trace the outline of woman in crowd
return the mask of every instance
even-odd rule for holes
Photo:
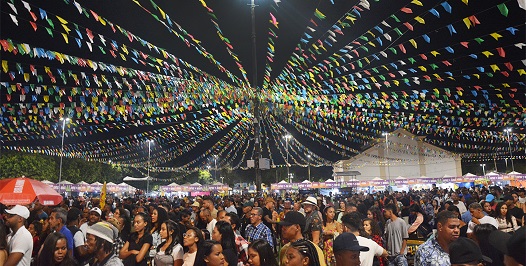
[[[195,260],[198,248],[198,245],[204,242],[204,238],[203,234],[201,230],[195,227],[190,227],[183,235],[183,242],[184,248],[186,252],[183,256],[183,266],[190,266],[194,265]]]
[[[67,242],[66,238],[62,233],[54,232],[47,236],[46,240],[45,240],[37,260],[36,266],[48,266],[53,265],[68,266],[72,266],[77,265],[76,261],[72,257],[68,255]]]
[[[336,210],[336,214],[335,219],[339,221],[340,221],[342,216],[343,216],[345,212],[346,204],[344,200],[340,200],[342,201],[339,201],[339,207],[337,211]]]
[[[494,262],[485,264],[487,266],[503,266],[504,254],[503,254],[490,244],[489,237],[492,232],[497,230],[493,225],[489,224],[476,224],[473,230],[473,240],[477,242],[481,250],[482,254],[492,259]]]
[[[329,264],[335,263],[335,260],[333,250],[333,239],[343,232],[343,228],[341,223],[335,220],[335,210],[333,206],[326,206],[323,212],[323,236],[324,246],[323,244],[324,249],[323,249],[325,257],[326,262]]]
[[[452,205],[446,210],[453,212],[457,215],[458,218],[460,223],[459,226],[460,233],[460,237],[467,237],[467,230],[468,226],[467,225],[461,218],[461,216],[459,208],[456,206]]]
[[[410,235],[414,233],[416,236],[416,238],[423,238],[427,239],[429,233],[430,234],[431,233],[431,229],[427,220],[427,217],[421,208],[420,205],[416,204],[412,204],[409,208],[410,214],[415,218],[413,222],[409,228],[408,229],[408,234]]]
[[[497,215],[494,216],[497,221],[499,226],[498,229],[500,231],[512,234],[519,228],[515,217],[509,212],[508,211],[507,205],[503,202],[499,202],[497,205],[496,210]]]
[[[320,259],[324,259],[319,257],[314,244],[309,241],[305,240],[299,240],[292,243],[286,251],[285,256],[285,266],[320,266]]]
[[[7,248],[6,229],[3,223],[0,222],[0,266],[3,266],[6,261],[7,261],[8,255]]]
[[[486,201],[482,201],[481,206],[482,204],[483,210],[488,216],[494,217],[495,212],[493,211],[491,203]]]
[[[375,242],[382,247],[384,247],[382,237],[382,233],[377,223],[373,220],[369,218],[367,218],[363,220],[363,226],[365,231],[371,238]],[[385,265],[385,260],[381,257],[376,257],[375,261],[378,261],[378,264],[374,264],[382,266]]]
[[[134,223],[133,223],[135,231],[125,243],[119,254],[119,258],[123,260],[125,266],[131,266],[135,265],[146,266],[147,264],[147,256],[149,251],[152,244],[152,237],[149,232],[151,223],[150,218],[147,214],[143,212],[139,212],[134,218]]]
[[[278,266],[277,261],[274,256],[272,248],[266,240],[262,239],[258,239],[250,244],[248,250],[248,254],[249,258],[248,261],[251,266]]]
[[[157,248],[156,253],[154,258],[154,262],[156,266],[183,266],[183,248],[176,239],[178,239],[179,229],[176,223],[170,220],[167,220],[161,224],[160,235],[161,239],[166,240],[160,244]]]
[[[218,221],[215,226],[212,233],[212,239],[220,243],[222,247],[224,256],[229,265],[237,265],[238,258],[236,249],[234,233],[232,228],[230,224],[224,221]]]
[[[36,259],[41,246],[40,236],[41,236],[43,224],[40,220],[35,220],[29,225],[28,230],[31,234],[33,238],[33,245],[32,258]]]
[[[152,235],[152,246],[150,247],[149,258],[151,260],[153,260],[154,255],[155,257],[157,247],[161,244],[160,230],[161,224],[167,220],[168,220],[168,215],[167,210],[160,206],[154,207],[151,213],[151,222],[152,226],[150,230],[150,234]]]
[[[440,205],[437,199],[433,199],[432,202],[433,209],[434,215],[434,217],[436,217],[438,213],[441,206]]]
[[[222,247],[220,243],[214,240],[205,240],[199,247],[196,257],[195,262],[195,266],[222,266],[226,263]]]
[[[367,218],[368,218],[376,222],[378,225],[381,231],[382,232],[383,232],[385,223],[385,218],[382,212],[379,207],[375,206],[371,206],[367,212]]]

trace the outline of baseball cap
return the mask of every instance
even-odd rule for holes
[[[74,207],[72,207],[69,211],[68,209],[67,217],[67,221],[74,221],[78,219],[82,214],[82,213],[78,208]]]
[[[485,200],[486,202],[490,202],[494,200],[496,198],[491,194],[487,194]]]
[[[333,249],[335,253],[339,251],[369,251],[369,248],[365,246],[360,246],[358,241],[356,237],[353,233],[346,232],[341,234],[335,239],[334,240],[333,245]]]
[[[244,207],[253,207],[254,205],[255,204],[251,201],[248,201],[244,203],[243,206]]]
[[[449,255],[451,264],[462,264],[476,261],[478,262],[483,260],[487,262],[492,263],[491,259],[483,255],[478,245],[472,240],[464,237],[460,237],[455,241],[452,242],[449,247]]]
[[[296,224],[301,225],[299,226],[303,228],[306,224],[306,220],[304,215],[299,212],[295,211],[290,211],[286,213],[284,219],[277,224],[284,226],[288,226]]]
[[[302,205],[304,204],[308,204],[317,206],[317,199],[315,197],[309,196],[302,204]]]
[[[114,230],[112,225],[108,223],[104,222],[99,222],[87,228],[86,233],[94,235],[109,242],[113,244],[114,242]]]
[[[99,209],[101,208],[95,207],[91,209],[90,212],[95,212],[100,216],[102,215],[102,211]]]
[[[200,207],[200,203],[196,201],[190,206],[193,207],[198,207],[199,208]]]
[[[491,245],[495,248],[502,253],[514,258],[517,262],[526,265],[526,255],[523,250],[526,250],[526,228],[521,226],[513,235],[500,231],[495,231],[491,232],[488,238]]]
[[[514,200],[512,196],[508,194],[503,197],[503,202],[505,202],[509,200],[513,200],[512,201]]]
[[[17,215],[25,219],[28,219],[30,214],[30,213],[27,207],[19,205],[16,205],[10,209],[7,209],[5,212],[9,214],[16,215]]]

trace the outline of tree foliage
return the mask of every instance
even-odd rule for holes
[[[52,180],[57,179],[58,175],[55,170],[56,164],[52,157],[45,156],[37,154],[11,153],[4,153],[0,158],[0,178],[9,178],[25,176],[39,180],[45,180],[43,179]]]

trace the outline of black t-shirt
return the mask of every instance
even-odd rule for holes
[[[129,246],[128,250],[136,250],[140,251],[142,247],[145,243],[149,243],[152,246],[153,238],[151,234],[146,234],[140,239],[139,239],[138,243],[134,240],[130,239],[129,242]],[[136,255],[130,255],[123,261],[124,265],[125,266],[147,266],[148,258],[148,256],[145,256],[142,261],[137,263],[136,260]]]
[[[510,214],[516,218],[518,226],[522,226],[522,219],[524,215],[524,211],[521,209],[515,206],[513,206],[515,207],[509,210]]]
[[[263,207],[262,210],[263,210],[263,214],[262,218],[264,225],[266,225],[272,232],[273,230],[272,224],[267,222],[265,218],[265,216],[268,216],[270,220],[271,218],[272,220],[272,211],[268,209],[265,207]]]

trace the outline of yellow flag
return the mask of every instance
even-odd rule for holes
[[[106,197],[106,189],[107,189],[106,185],[106,181],[105,181],[102,188],[101,192],[100,203],[100,208],[101,210],[104,209],[105,205]]]

